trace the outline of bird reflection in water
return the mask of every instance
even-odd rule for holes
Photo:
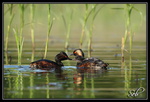
[[[87,69],[85,70],[81,69],[77,69],[77,73],[73,75],[74,84],[76,84],[76,86],[81,86],[82,84],[84,89],[84,85],[83,84],[87,83],[84,81],[89,81],[85,79],[95,78],[103,76],[103,74],[107,72],[107,70],[95,70]]]

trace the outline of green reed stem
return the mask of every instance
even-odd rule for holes
[[[85,8],[86,8],[84,17],[84,21],[82,25],[82,30],[80,40],[79,48],[82,48],[83,40],[83,39],[85,32],[85,26],[87,21],[88,15],[88,4],[85,4]]]
[[[18,65],[21,66],[21,61],[22,51],[24,40],[24,38],[21,38],[18,33],[18,29],[17,31],[14,29],[13,29],[15,36],[17,46],[18,56]]]
[[[91,56],[92,42],[93,29],[94,25],[94,21],[98,13],[101,9],[104,5],[96,11],[97,4],[93,5],[93,7],[91,11],[92,13],[91,12],[92,16],[92,21],[90,27],[89,35],[88,48],[88,57],[92,57]]]
[[[49,39],[51,30],[52,29],[53,21],[51,23],[51,6],[52,5],[48,4],[48,27],[47,36],[45,48],[44,58],[46,58],[47,54],[48,46]]]
[[[90,28],[89,36],[88,47],[88,57],[91,57],[91,53],[92,45],[92,38],[93,30],[94,20],[94,16],[96,4],[93,9],[93,17],[92,22]]]
[[[66,39],[65,46],[65,50],[67,50],[69,46],[69,41],[71,28],[72,18],[73,12],[72,10],[69,18],[69,20],[67,28]],[[65,25],[66,23],[66,21],[63,16],[64,22]]]
[[[19,4],[20,14],[20,37],[22,40],[22,36],[24,24],[24,11],[25,7],[24,9],[24,4]],[[21,44],[21,39],[20,42]]]
[[[129,39],[129,50],[131,55],[132,51],[132,44],[133,40],[131,39],[133,39],[132,34],[133,36],[132,32],[128,33],[130,34]]]
[[[125,49],[124,48],[125,48],[125,43],[126,43],[128,36],[131,38],[131,34],[130,34],[131,32],[130,32],[130,29],[131,29],[131,12],[133,7],[131,4],[126,4],[126,8],[124,9],[126,13],[128,15],[126,16],[126,28],[125,28],[125,34],[124,34],[124,37],[122,37],[122,47],[121,47],[121,52],[122,52],[122,62],[124,62],[124,51]],[[130,48],[131,48],[131,45],[132,43],[130,42]],[[130,49],[130,52],[131,52],[131,49]],[[130,40],[131,41],[131,40]]]
[[[8,63],[8,53],[7,55],[8,48],[8,44],[10,32],[11,27],[14,16],[14,13],[12,13],[13,8],[13,4],[8,4],[9,9],[10,13],[10,17],[9,20],[10,18],[9,22],[6,35],[5,42],[5,61],[7,65]]]
[[[91,57],[91,53],[92,43],[92,29],[94,28],[91,28],[89,35],[88,48],[88,57]]]
[[[126,31],[125,32],[124,38],[126,38],[124,39],[124,45],[126,42],[128,36],[130,37],[133,35],[131,34],[131,12],[132,12],[133,6],[132,4],[126,4],[126,9],[125,9],[127,13],[127,20],[126,20]],[[130,41],[131,41],[131,40]],[[130,42],[131,43],[131,42]],[[131,52],[131,51],[130,52]]]
[[[24,4],[19,4],[20,16],[20,33],[19,35],[18,30],[16,31],[13,27],[13,29],[15,36],[17,46],[18,54],[18,65],[21,66],[21,63],[22,51],[24,40],[24,38],[22,36],[24,24]]]
[[[82,26],[82,30],[80,40],[79,48],[82,48],[83,41],[84,33],[85,35],[86,26],[88,19],[90,15],[93,15],[92,21],[93,23],[96,16],[100,10],[104,5],[102,6],[95,12],[96,7],[98,4],[93,5],[93,7],[90,11],[89,8],[88,10],[89,6],[88,4],[85,4],[85,13]],[[90,39],[89,41],[89,48],[91,46],[90,42],[92,41]],[[92,32],[93,30],[93,26],[92,28],[93,24],[92,23],[91,28]],[[93,34],[91,32],[91,30],[89,34]],[[93,12],[94,12],[94,13],[93,14]],[[90,36],[90,38],[91,38],[91,37]]]
[[[134,32],[132,31],[132,28],[131,28],[131,15],[133,10],[137,11],[140,15],[141,16],[141,21],[142,21],[142,18],[143,18],[142,12],[140,11],[137,8],[135,8],[133,4],[126,4],[127,20],[126,22],[125,42],[124,43],[126,42],[126,39],[127,39],[127,34],[129,36],[129,52],[130,54],[132,53],[132,42],[133,42],[133,34]],[[142,23],[142,22],[141,22]]]
[[[34,4],[30,4],[31,16],[31,32],[32,46],[32,51],[31,62],[35,61],[34,60],[35,47],[34,36],[34,14],[35,10],[34,12],[35,8],[35,5]]]
[[[124,37],[122,37],[122,41],[121,50],[121,54],[122,56],[121,61],[124,62]]]

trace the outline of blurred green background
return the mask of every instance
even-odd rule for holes
[[[121,37],[124,35],[125,31],[125,18],[126,20],[125,11],[122,9],[111,9],[114,8],[125,8],[125,4],[102,4],[98,4],[97,8],[102,7],[100,6],[105,5],[104,6],[99,12],[96,17],[94,22],[93,37],[93,42],[98,40],[99,41],[109,42],[110,41],[121,41]],[[70,42],[75,41],[73,42],[79,43],[79,39],[81,34],[81,27],[82,29],[81,20],[83,19],[85,11],[85,4],[51,4],[51,18],[54,19],[50,37],[50,39],[55,40],[65,40],[66,38],[66,31],[62,17],[62,14],[65,18],[67,23],[68,16],[69,16],[71,12],[73,12],[73,16],[71,25],[70,38]],[[47,4],[34,4],[35,6],[34,21],[35,41],[41,41],[46,39],[46,36],[48,28],[48,16],[47,18],[48,12],[48,8]],[[143,18],[141,18],[140,14],[135,10],[132,11],[131,17],[132,29],[134,30],[135,34],[133,41],[146,41],[146,4],[134,4],[134,7],[141,11],[143,15]],[[30,33],[31,28],[30,23],[31,25],[30,9],[29,4],[25,4],[25,11],[24,13],[25,25],[23,29],[23,35],[25,42],[31,40],[31,31]],[[19,28],[20,24],[20,14],[18,6],[20,4],[14,4],[13,7],[13,12],[15,15],[12,24],[12,28],[16,28],[16,27]],[[7,28],[9,21],[10,14],[9,13],[8,4],[4,4],[4,37],[7,31]],[[12,29],[9,36],[9,41],[15,40],[14,33]],[[87,25],[90,25],[90,18],[89,16],[89,20]],[[90,4],[89,7],[92,7],[92,4]]]
[[[4,4],[4,44],[5,52],[6,65],[9,59],[10,61],[12,56],[15,65],[17,57],[18,55],[18,64],[21,60],[27,60],[22,63],[29,63],[33,61],[38,59],[43,58],[53,59],[56,54],[60,51],[64,51],[64,50],[68,53],[65,48],[66,48],[66,42],[68,42],[67,49],[71,54],[74,49],[80,48],[80,39],[81,37],[84,19],[86,12],[86,4],[50,4],[50,24],[53,21],[52,29],[51,29],[49,37],[47,36],[49,28],[48,27],[49,22],[48,18],[49,6],[48,4],[34,4],[34,13],[31,12],[31,4],[24,4],[24,24],[22,34],[23,39],[24,37],[23,48],[19,50],[20,46],[21,45],[17,46],[15,36],[13,29],[18,30],[18,35],[20,36],[22,19],[21,18],[21,13],[20,4],[13,4],[12,10],[10,4]],[[88,17],[87,22],[85,26],[86,27],[85,32],[83,39],[82,50],[90,52],[89,48],[95,51],[111,51],[110,49],[117,47],[117,52],[114,53],[121,53],[122,37],[124,37],[126,29],[128,15],[127,8],[127,4],[97,4],[95,11],[97,14],[94,19],[94,23],[92,23],[93,12]],[[131,46],[133,50],[141,45],[146,48],[146,4],[133,4],[128,7],[133,7],[130,18],[130,24],[128,34],[130,37],[129,33],[131,31],[133,35],[132,38],[132,46]],[[10,28],[10,32],[8,36],[8,50],[6,47],[8,28],[10,21],[11,16],[10,13],[11,9],[14,16]],[[130,38],[129,36],[125,45],[125,50],[129,51]],[[89,47],[90,37],[89,39],[90,34],[89,33],[92,26],[93,26],[92,36],[91,43],[91,48]],[[32,44],[31,30],[34,30],[34,37],[35,49]],[[95,4],[88,4],[88,12],[91,11]],[[45,46],[46,44],[47,38],[49,38],[48,44],[47,51]],[[69,40],[67,40],[67,36],[69,33]],[[72,13],[72,19],[69,18]],[[105,52],[104,59],[107,55]],[[32,19],[31,15],[33,15],[33,22]],[[88,58],[90,55],[88,52]],[[26,57],[28,59],[22,59]],[[70,30],[69,27],[69,22],[70,24]],[[31,60],[29,59],[32,55]],[[33,28],[31,27],[33,23]],[[46,55],[46,57],[42,56]],[[20,57],[23,56],[23,58]]]

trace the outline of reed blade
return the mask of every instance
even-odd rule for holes
[[[52,21],[51,18],[51,6],[52,5],[48,4],[48,28],[46,41],[45,48],[44,59],[45,59],[47,55],[48,45],[50,34],[52,27],[54,18]]]
[[[70,36],[71,26],[73,15],[73,10],[71,10],[71,15],[70,13],[68,24],[67,24],[65,19],[63,15],[62,17],[63,17],[64,24],[66,27],[67,32],[66,33],[66,39],[65,46],[65,50],[68,50],[69,44],[69,40]]]
[[[30,10],[31,14],[30,12],[31,16],[31,33],[32,47],[32,51],[31,62],[35,61],[34,60],[35,47],[34,34],[34,19],[35,5],[34,4],[30,4]]]
[[[13,10],[13,6],[15,5],[11,4],[8,4],[8,8],[10,9],[8,9],[10,13],[9,23],[7,27],[8,27],[7,30],[5,41],[5,62],[7,66],[8,62],[8,52],[7,54],[8,49],[8,45],[10,32],[12,23],[14,17],[14,13],[12,12]]]

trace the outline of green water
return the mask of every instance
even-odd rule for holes
[[[130,55],[125,51],[125,62],[121,64],[121,57],[120,50],[119,46],[116,46],[116,42],[111,43],[103,43],[103,45],[107,45],[107,47],[103,47],[99,48],[95,46],[98,44],[94,43],[95,47],[92,53],[92,57],[96,57],[102,59],[104,62],[109,63],[108,71],[103,73],[99,72],[93,73],[80,73],[82,75],[77,75],[78,73],[75,66],[76,65],[76,61],[63,61],[65,66],[61,69],[64,70],[60,73],[50,72],[40,72],[40,70],[30,70],[29,66],[31,55],[31,50],[24,50],[23,54],[22,63],[22,68],[18,68],[17,64],[17,57],[15,56],[16,52],[12,50],[8,54],[12,56],[12,65],[4,65],[3,73],[3,98],[6,99],[129,99],[127,98],[134,99],[147,99],[147,80],[146,71],[147,73],[146,66],[146,48],[144,42],[139,43],[135,43],[132,52],[135,52]],[[144,92],[140,93],[136,96],[128,96],[131,90],[136,90],[142,87],[145,89]],[[47,52],[49,53],[48,57],[52,60],[54,59],[54,55],[61,50],[54,50]],[[71,54],[73,50],[71,48],[67,53]],[[40,53],[35,59],[40,59]],[[87,57],[87,50],[83,50]],[[38,54],[40,51],[36,50]],[[74,56],[69,56],[72,58]]]

